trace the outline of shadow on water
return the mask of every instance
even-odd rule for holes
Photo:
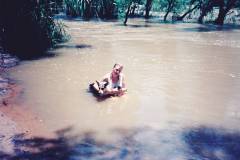
[[[48,58],[53,58],[57,56],[58,56],[57,52],[54,51],[57,49],[65,48],[72,49],[81,49],[92,48],[92,46],[90,45],[84,44],[80,44],[72,45],[66,44],[62,43],[64,44],[59,44],[52,49],[46,52],[34,55],[25,55],[19,56],[17,57],[21,60],[38,60]]]
[[[63,14],[58,14],[60,15],[55,15],[55,17],[53,18],[60,20],[58,19],[68,21],[70,22],[75,21],[79,21],[80,22],[85,20],[81,18],[67,17],[67,16]]]
[[[48,160],[53,159],[65,160],[69,158],[69,156],[73,154],[73,151],[71,147],[68,143],[68,139],[66,138],[65,133],[69,131],[70,128],[57,132],[57,138],[43,138],[39,137],[33,138],[26,138],[24,134],[19,134],[14,136],[12,142],[13,140],[14,146],[14,150],[12,154],[8,153],[4,153],[0,151],[0,159],[3,160],[37,160],[44,159]]]
[[[54,48],[58,49],[63,48],[71,48],[69,49],[73,48],[82,49],[88,48],[92,48],[92,46],[91,45],[83,44],[72,45],[64,44],[59,44],[61,45],[58,45]]]
[[[228,132],[227,130],[221,129],[212,128],[204,127],[200,127],[198,128],[193,128],[188,130],[183,133],[184,137],[184,140],[187,144],[190,149],[191,154],[196,156],[198,159],[217,160],[238,160],[240,156],[240,133],[238,132]]]
[[[69,127],[62,130],[56,132],[57,138],[45,138],[39,137],[31,138],[27,138],[22,134],[17,135],[13,138],[14,146],[14,153],[5,153],[2,151],[0,151],[0,159],[3,160],[70,160],[95,159],[93,160],[100,159],[105,160],[120,159],[124,159],[127,157],[131,159],[135,159],[137,152],[133,151],[133,147],[130,145],[131,141],[123,141],[122,144],[112,144],[99,141],[96,140],[94,132],[87,132],[78,136],[69,136],[70,131],[73,129]]]
[[[115,24],[115,26],[120,26],[134,28],[146,28],[153,27],[151,25],[147,24],[128,24],[124,25],[123,23],[117,23],[119,24]]]
[[[37,60],[47,58],[52,58],[57,56],[57,54],[53,52],[50,50],[49,51],[37,52],[39,53],[35,52],[37,54],[32,55],[32,54],[19,53],[17,56],[18,59],[21,60],[28,60],[26,61],[31,60],[29,61],[33,60]],[[28,52],[31,53],[35,53],[33,52]],[[13,55],[14,57],[14,54]]]
[[[177,129],[170,129],[158,130],[148,127],[127,129],[125,128],[116,128],[110,133],[119,135],[113,142],[100,140],[96,138],[97,133],[92,131],[80,133],[76,136],[71,135],[73,128],[69,127],[56,132],[56,138],[41,138],[43,137],[28,138],[21,134],[13,137],[14,147],[13,153],[5,153],[0,150],[0,159],[3,160],[125,160],[123,159],[132,160],[143,160],[147,159],[156,160],[162,159],[173,160],[181,159],[192,160],[238,160],[240,156],[240,134],[235,132],[231,133],[219,129],[202,127],[176,130]]]
[[[134,24],[130,25],[126,25],[129,27],[134,28],[148,28],[153,26],[147,24],[141,25],[135,25],[137,24],[133,25]]]
[[[240,25],[225,25],[221,26],[217,25],[205,24],[203,24],[200,26],[189,28],[185,28],[181,29],[181,30],[189,32],[206,32],[221,31],[225,31],[238,30],[240,29]]]
[[[93,18],[88,18],[78,17],[74,17],[68,16],[63,13],[61,13],[59,14],[54,16],[54,19],[62,20],[70,22],[90,22],[88,21],[95,22],[118,22],[119,20],[114,18],[112,19],[103,19],[95,17]]]

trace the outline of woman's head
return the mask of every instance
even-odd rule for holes
[[[113,68],[113,72],[116,74],[118,74],[122,71],[123,67],[123,65],[117,63],[115,64],[114,64]]]

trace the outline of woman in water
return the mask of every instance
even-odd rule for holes
[[[91,84],[90,87],[92,86],[98,93],[100,96],[109,95],[115,95],[119,96],[123,94],[128,90],[125,87],[124,78],[124,74],[122,73],[123,67],[121,64],[116,63],[113,67],[112,71],[104,76],[100,82],[96,81],[96,83]]]

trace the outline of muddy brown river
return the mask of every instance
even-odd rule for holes
[[[71,40],[53,51],[57,56],[30,61],[25,61],[11,71],[11,75],[25,88],[20,101],[40,117],[42,123],[52,132],[71,127],[68,134],[80,136],[79,144],[90,136],[92,140],[90,147],[76,145],[76,150],[92,154],[81,154],[79,159],[141,159],[148,160],[223,159],[230,159],[239,158],[240,140],[240,102],[240,29],[228,27],[220,28],[211,25],[187,24],[161,24],[153,22],[146,22],[141,19],[134,19],[129,21],[129,26],[124,26],[119,22],[101,22],[63,21],[68,26],[67,30],[71,36]],[[123,63],[124,67],[123,72],[125,74],[128,91],[125,96],[109,98],[101,101],[88,92],[88,84],[92,81],[99,79],[106,73],[110,71],[115,62]],[[71,155],[72,159],[78,157],[80,155]]]

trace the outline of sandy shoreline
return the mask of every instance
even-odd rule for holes
[[[8,74],[10,68],[15,66],[19,63],[17,59],[5,54],[4,56],[0,53],[1,58],[0,69],[0,156],[2,151],[4,153],[9,153],[13,152],[14,148],[14,140],[13,142],[15,136],[20,134],[24,134],[24,137],[30,138],[31,137],[51,137],[54,135],[50,133],[44,126],[39,118],[22,104],[19,102],[20,96],[23,92],[23,88],[21,88],[21,85],[11,80]]]

